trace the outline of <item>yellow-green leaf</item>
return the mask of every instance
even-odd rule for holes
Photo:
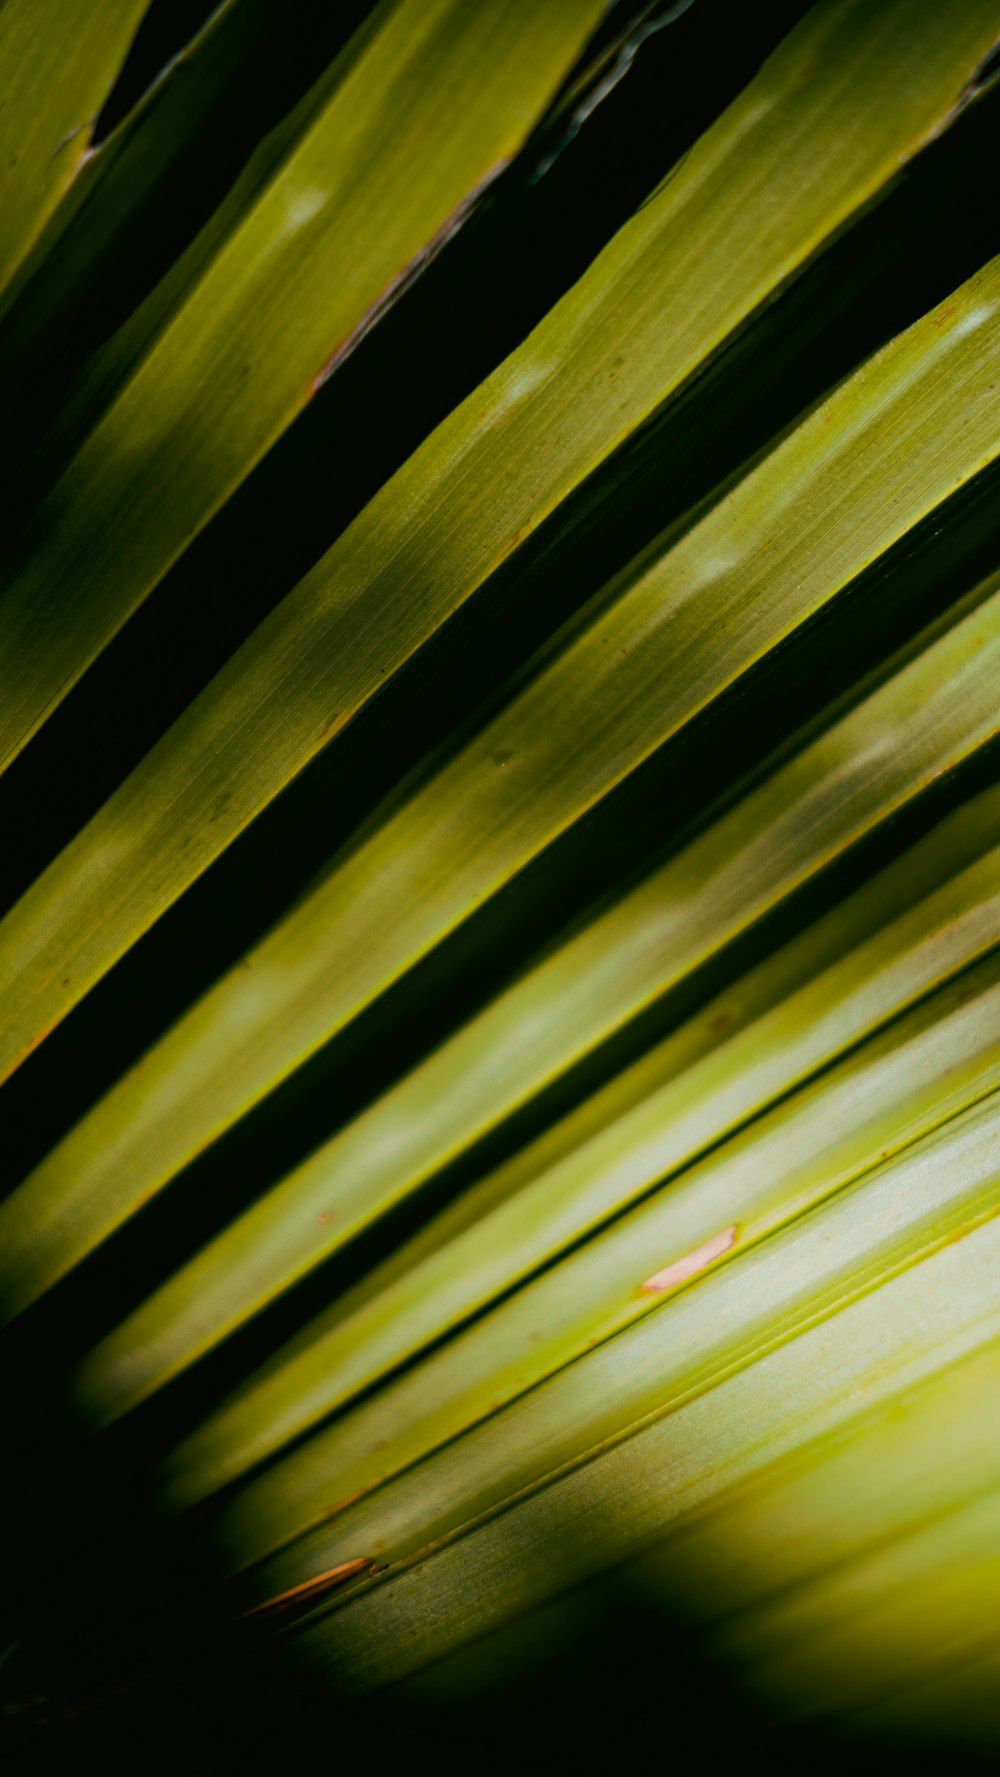
[[[3,1015],[0,1074],[3,1078],[274,796],[290,781],[573,489],[898,173],[899,167],[948,122],[1000,26],[996,1],[978,0],[947,20],[928,0],[893,0],[876,8],[841,0],[813,11],[525,344],[443,424],[254,635],[24,899],[0,938]],[[207,274],[206,280],[64,478],[41,522],[38,550],[0,608],[9,681],[0,756],[8,758],[206,514],[218,456],[239,433],[243,473],[262,422],[261,372],[242,383],[246,318],[259,312],[257,232],[287,233],[282,193],[308,145]],[[291,375],[294,406],[321,362],[310,309],[288,334],[286,285],[274,297],[281,372],[267,357],[267,387]],[[310,275],[323,284],[327,256],[341,257],[341,233],[313,251],[322,215],[286,248],[309,253]],[[370,176],[387,202],[399,198],[380,161]],[[488,8],[465,9],[463,30],[486,30]],[[943,348],[974,311],[963,307],[960,322],[941,320]],[[118,866],[119,893],[106,895],[107,859]],[[319,312],[332,351],[337,331],[325,302]],[[858,532],[859,559],[886,545]],[[72,583],[74,623],[65,622],[66,575]],[[318,1020],[315,1041],[340,1018],[332,1011]],[[546,8],[531,7],[532,30],[542,31]],[[321,130],[339,128],[336,99]],[[514,41],[510,73],[524,74]],[[156,437],[137,454],[154,415]],[[59,604],[58,634],[44,619]]]
[[[747,1249],[879,1162],[1000,1087],[1000,963],[993,956],[746,1129],[512,1295],[424,1360],[290,1454],[249,1491],[273,1542],[291,1534],[422,1457],[634,1321],[669,1306],[671,1293],[718,1262],[744,1275]],[[319,1362],[312,1400],[278,1378],[256,1393],[251,1387],[180,1446],[170,1466],[176,1497],[184,1501],[221,1486],[266,1457],[322,1411],[325,1380]],[[581,1154],[575,1179],[580,1200],[603,1194],[604,1211],[622,1174],[624,1195],[657,1184],[663,1135],[654,1106],[635,1131],[622,1131],[621,1153]],[[685,1387],[697,1371],[702,1345],[688,1332],[676,1336]],[[776,1314],[785,1297],[776,1279],[763,1297],[768,1315]],[[910,1183],[890,1188],[906,1197],[907,1213],[916,1214],[920,1191]],[[857,1199],[849,1221],[854,1239],[864,1222],[864,1203]],[[938,1190],[937,1172],[924,1161],[915,1171]],[[708,1321],[711,1339],[723,1339],[723,1320]],[[691,1312],[699,1315],[704,1292],[693,1292]],[[998,1126],[995,1108],[988,1129],[993,1140]],[[800,1283],[789,1264],[789,1286]],[[992,1170],[986,1188],[997,1192]]]
[[[289,1551],[258,1574],[264,1590],[290,1572],[321,1572],[342,1545],[390,1568],[360,1596],[316,1614],[294,1632],[297,1655],[350,1689],[386,1682],[628,1556],[663,1533],[668,1524],[779,1457],[830,1431],[1000,1336],[1000,1307],[994,1282],[1000,1251],[1000,1217],[993,1218],[880,1283],[845,1308],[777,1346],[666,1413],[657,1410],[657,1379],[672,1345],[669,1311],[653,1316],[316,1534],[308,1550]],[[645,1384],[649,1422],[628,1436],[628,1404],[619,1416],[617,1395],[634,1383],[637,1402]],[[545,1470],[545,1456],[559,1444],[557,1393],[565,1399],[563,1471]],[[728,1281],[721,1275],[691,1292],[689,1302]],[[988,1175],[989,1149],[981,1147],[972,1168]],[[507,1437],[521,1452],[503,1473]],[[838,1205],[815,1217],[817,1234]],[[530,1479],[549,1483],[517,1498]],[[538,1451],[539,1424],[550,1441],[545,1452]],[[897,1199],[891,1213],[906,1217],[905,1203]],[[229,1544],[230,1560],[240,1549],[238,1535]]]
[[[633,657],[650,727],[674,726],[710,693],[680,650],[679,632],[687,619],[718,689],[738,667],[719,643],[718,589],[710,576],[706,603],[682,598],[676,617],[667,588],[703,563],[715,523],[738,538],[744,507],[735,494],[570,649],[412,802],[334,872],[105,1096],[0,1208],[0,1244],[8,1315],[25,1306],[131,1215],[169,1177],[306,1054],[385,982],[393,955],[415,949],[415,934],[469,904],[473,873],[502,867],[522,838],[536,829],[536,767],[551,807],[565,811],[568,776],[592,792],[596,759],[617,767],[621,754],[603,751],[616,716],[582,732],[579,691],[563,709],[562,691],[580,681],[584,700],[602,686],[615,633],[646,635]],[[996,594],[666,867],[675,894],[665,903],[662,871],[557,957],[552,972],[570,969],[561,1057],[547,1040],[531,1076],[532,1090],[580,1055],[945,769],[974,751],[998,730],[995,683],[1000,599]],[[721,580],[722,595],[738,609],[729,638],[739,667],[748,662],[741,624],[769,627],[768,603],[810,599],[807,562],[820,588],[829,589],[829,558],[816,536],[816,480],[806,472],[800,536],[793,524],[784,462],[799,440],[797,433],[741,486],[751,526],[737,563],[760,562],[760,604],[750,600],[744,572]],[[252,1290],[231,1322],[309,1269],[395,1199],[391,1188],[374,1202],[369,1180],[344,1177],[332,1202],[321,1155],[291,1186],[295,1215],[261,1211],[275,1225],[264,1250],[250,1247]],[[952,318],[934,315],[881,355],[879,378],[867,369],[877,439],[884,439],[887,381],[905,412],[926,325],[939,339]],[[887,465],[878,481],[858,443],[851,382],[805,423],[807,443],[834,430],[824,418],[841,414],[852,443],[850,460],[884,523],[896,527]],[[610,994],[597,999],[579,971],[579,951],[613,933],[618,920],[629,933],[630,971],[617,966]],[[510,734],[510,724],[524,732],[525,772],[508,799],[502,767],[492,767],[484,809],[455,800]],[[945,379],[923,471],[945,443],[949,414],[975,462],[981,447],[970,418],[958,422],[953,382]],[[855,560],[867,553],[856,495],[842,508],[843,546]],[[785,574],[755,547],[784,517]],[[996,424],[981,357],[970,349],[985,432]],[[656,983],[649,966],[670,925],[670,966]],[[891,460],[900,480],[921,470],[902,447]],[[526,1071],[543,1035],[539,1023],[521,1057]],[[456,848],[460,819],[479,844]],[[980,317],[978,279],[964,295]],[[244,1219],[251,1241],[261,1225],[259,1213]],[[670,684],[680,714],[668,707]]]
[[[438,1249],[350,1315],[338,1300],[329,1331],[322,1320],[304,1330],[284,1364],[277,1353],[266,1379],[252,1376],[209,1435],[245,1466],[335,1409],[682,1168],[709,1147],[1000,942],[1000,850],[995,846],[961,870],[961,848],[1000,836],[1000,792],[993,789],[955,814],[823,920],[757,968],[753,979],[666,1040],[600,1095],[617,1109],[588,1139],[588,1125],[601,1108],[591,1099],[535,1145],[554,1158],[516,1192],[504,1183],[504,1200],[457,1237],[446,1239],[456,1211],[446,1212]],[[260,1250],[272,1256],[281,1239],[279,1223],[295,1214],[295,1181],[276,1201],[250,1217],[255,1234],[237,1224],[172,1277],[103,1341],[78,1371],[78,1391],[100,1420],[115,1416],[201,1354],[216,1328],[231,1325],[247,1254]],[[405,1136],[429,1135],[425,1105],[466,1103],[461,1077],[436,1087],[431,1062],[362,1116],[360,1126],[334,1137],[319,1157],[332,1189],[340,1173],[362,1179],[372,1201],[380,1165],[400,1188],[407,1178]],[[769,995],[771,1008],[728,1036],[726,1003],[753,1000]],[[878,914],[929,877],[946,881],[893,920],[878,924]],[[461,1066],[476,1038],[464,1030],[447,1046]],[[836,960],[808,977],[808,963],[835,948]],[[853,952],[847,942],[851,928],[875,928]],[[501,1170],[524,1179],[524,1152]],[[486,1179],[471,1196],[488,1197],[496,1182]],[[713,1231],[691,1230],[690,1247]],[[795,969],[806,977],[793,992]]]
[[[382,5],[362,28],[360,49],[346,48],[335,93],[82,448],[38,512],[0,600],[0,768],[11,760],[228,495],[309,400],[316,387],[381,311],[403,279],[458,223],[524,139],[600,17],[605,0],[481,0],[473,8],[457,0],[402,0]]]
[[[0,62],[4,98],[0,118],[0,291],[8,284],[87,157],[96,121],[150,0],[104,0],[98,25],[88,0],[6,0],[0,11]]]

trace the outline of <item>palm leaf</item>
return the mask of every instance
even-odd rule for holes
[[[10,91],[3,109],[0,159],[4,168],[2,234],[0,238],[0,287],[8,285],[55,209],[85,165],[95,122],[147,7],[149,0],[115,0],[105,11],[100,32],[88,28],[88,7],[73,0],[69,9],[55,0],[13,0],[4,6],[0,32],[0,56]]]
[[[999,1250],[995,1217],[959,1244],[948,1244],[834,1316],[722,1379],[716,1387],[600,1452],[580,1441],[590,1460],[574,1465],[504,1511],[466,1530],[468,1498],[438,1490],[434,1530],[444,1541],[428,1560],[426,1519],[411,1531],[414,1552],[403,1555],[417,1477],[424,1487],[434,1478],[432,1469],[415,1470],[409,1500],[399,1497],[392,1541],[384,1535],[397,1503],[386,1488],[379,1525],[354,1522],[353,1548],[379,1565],[400,1546],[398,1573],[291,1633],[307,1659],[334,1669],[338,1684],[366,1689],[413,1669],[621,1559],[663,1533],[666,1519],[704,1505],[734,1484],[940,1370],[950,1360],[983,1347],[1000,1332],[992,1272]],[[599,1415],[613,1399],[597,1354],[576,1372]],[[619,1377],[631,1373],[633,1356],[622,1341],[612,1341],[600,1355],[620,1360]],[[324,1562],[335,1540],[327,1533],[321,1557]],[[455,1451],[448,1466],[457,1483]]]
[[[0,1116],[8,1175],[0,1208],[0,1314],[16,1461],[4,1483],[14,1569],[2,1716],[143,1746],[200,1706],[218,1715],[228,1649],[262,1660],[253,1689],[287,1717],[279,1671],[314,1682],[326,1720],[379,1689],[403,1719],[473,1682],[502,1699],[504,1671],[604,1634],[610,1598],[689,1624],[708,1669],[748,1689],[768,1716],[869,1734],[995,1737],[997,1453],[988,1406],[1000,1375],[1000,716],[999,235],[954,199],[997,145],[996,0],[945,15],[928,0],[788,0],[738,19],[739,78],[716,67],[711,10],[602,0],[361,0],[317,17],[264,0],[227,0],[215,10],[113,5],[97,31],[70,9],[5,0],[0,26],[9,90],[0,118],[8,203],[0,246],[0,375],[17,452],[0,584],[0,819],[14,846],[0,945]]]
[[[0,1227],[16,1292],[18,1222],[28,1232],[37,1274],[22,1301],[54,1281],[267,1090],[344,1025],[569,824],[782,640],[940,499],[984,466],[1000,443],[990,392],[991,284],[980,277],[864,368],[654,567],[646,572],[415,798],[344,861],[109,1094],[0,1213]],[[827,526],[819,560],[812,559],[815,508],[841,498],[843,541]],[[926,401],[927,439],[915,453],[908,431],[893,428],[920,411]],[[994,730],[988,672],[979,659],[973,668],[986,701],[981,740]],[[786,527],[782,553],[763,547],[779,523]],[[958,718],[967,724],[977,706],[971,686]],[[443,876],[444,857],[458,846],[462,865]],[[973,626],[965,646],[979,654],[983,632]],[[396,917],[374,945],[391,903]],[[865,448],[865,415],[871,430],[874,460]],[[317,1255],[326,1243],[309,1229]]]
[[[246,644],[24,901],[5,932],[2,968],[10,1025],[0,1066],[7,1073],[161,912],[356,713],[562,499],[672,393],[942,126],[989,43],[990,7],[970,11],[967,42],[911,0],[902,10],[915,70],[894,89],[898,114],[873,104],[871,136],[853,129],[844,155],[845,117],[864,113],[864,82],[877,80],[880,44],[898,44],[899,22],[890,7],[858,28],[857,8],[810,15],[673,177],[665,183],[519,351],[436,432]],[[190,324],[170,336],[109,414],[59,487],[58,508],[66,514],[76,480],[85,491],[86,510],[54,527],[41,517],[47,548],[76,571],[88,524],[100,523],[101,502],[129,496],[100,478],[120,460],[131,413],[157,412],[157,368],[176,390],[175,355],[191,332],[187,390],[226,376],[215,333],[193,332],[203,311],[231,335],[239,319],[213,306],[213,289],[238,288],[251,313],[262,300],[242,278],[238,254],[258,255],[255,231],[286,227],[280,185],[234,242],[189,308]],[[41,579],[57,599],[58,561],[36,550],[3,608],[38,620]],[[101,579],[119,614],[100,635],[103,641],[167,566],[182,537],[124,585],[121,567]],[[282,373],[299,405],[335,341],[325,306],[317,317],[325,345],[302,334],[302,362],[282,358]],[[12,750],[23,742],[38,716],[18,717],[33,640],[10,631]],[[127,902],[112,921],[93,872],[112,846],[131,885]],[[470,487],[492,490],[476,524],[465,522]],[[264,394],[251,370],[243,399],[253,402],[262,441]],[[199,500],[208,483],[187,439],[185,457]],[[387,241],[383,279],[409,259]],[[291,245],[324,278],[306,234]],[[90,656],[68,635],[75,661],[60,694]],[[136,514],[150,560],[157,526]],[[283,290],[290,268],[276,291],[275,328],[284,328]],[[246,428],[225,387],[226,424]],[[528,57],[512,15],[512,57]],[[48,952],[54,916],[58,924],[58,961]],[[40,998],[38,976],[61,986]],[[970,290],[963,313],[966,323],[978,300]],[[210,450],[209,409],[200,453]],[[716,243],[714,264],[705,260],[705,241]],[[144,464],[147,486],[164,486]],[[29,981],[14,986],[27,960]],[[167,414],[159,429],[170,448]],[[372,606],[386,614],[372,626]]]
[[[39,512],[2,602],[5,675],[3,761],[10,761],[180,553],[389,301],[402,276],[454,227],[515,149],[602,11],[599,0],[587,5],[461,7],[442,4],[382,8],[346,50],[327,104],[200,281],[196,291],[90,436]],[[442,97],[433,140],[421,99],[432,81]],[[72,625],[58,620],[71,583],[77,616]],[[129,514],[109,537],[104,513]]]

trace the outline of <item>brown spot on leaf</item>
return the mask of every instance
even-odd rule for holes
[[[696,1275],[733,1246],[737,1238],[738,1226],[733,1224],[706,1240],[693,1250],[674,1261],[645,1280],[641,1286],[642,1293],[658,1294],[665,1292]]]
[[[320,1519],[329,1519],[344,1511],[364,1497],[369,1490],[368,1486],[364,1486],[332,1504],[324,1506]]]
[[[242,1619],[258,1618],[266,1614],[279,1614],[301,1605],[306,1605],[369,1568],[371,1564],[369,1557],[362,1557],[341,1564],[299,1584],[261,1603],[242,1613]]]
[[[359,321],[338,345],[310,382],[306,399],[312,398],[338,367],[351,353],[398,297],[408,288],[463,224],[484,193],[509,163],[509,155],[495,163],[467,193],[437,231],[388,282]]]

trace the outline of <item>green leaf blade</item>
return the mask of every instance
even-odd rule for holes
[[[13,1067],[271,799],[305,766],[570,491],[663,402],[942,126],[1000,24],[995,7],[980,5],[963,15],[970,35],[960,42],[923,0],[897,0],[874,15],[847,1],[807,18],[754,82],[518,352],[434,434],[170,732],[26,900],[7,930],[25,978],[3,958],[6,1019],[0,1074]],[[112,855],[129,883],[112,920],[104,894],[95,898],[94,871]],[[888,54],[894,70],[893,105],[862,101]],[[15,649],[18,667],[11,711],[30,680]],[[104,508],[96,488],[80,498],[96,515]],[[34,629],[40,607],[33,593],[23,619]],[[912,81],[899,76],[900,53],[913,57]],[[101,444],[79,460],[101,462]],[[71,537],[74,572],[81,538]]]
[[[36,516],[26,554],[0,599],[4,683],[0,759],[8,764],[226,497],[307,402],[324,374],[371,320],[407,270],[456,224],[524,138],[601,14],[602,0],[462,6],[455,0],[405,1],[383,11],[381,24],[329,102],[82,448]],[[439,104],[429,115],[424,98],[432,85]],[[75,618],[64,621],[69,593]]]
[[[771,1009],[670,1077],[670,1061],[685,1033],[674,1033],[635,1069],[650,1079],[649,1091],[588,1139],[566,1138],[564,1156],[355,1312],[324,1333],[322,1319],[299,1338],[306,1346],[282,1365],[277,1353],[269,1382],[251,1376],[246,1387],[253,1435],[241,1454],[246,1465],[279,1443],[335,1409],[627,1207],[809,1077],[1000,942],[1000,851],[993,849],[915,905],[783,998],[790,963],[781,953],[757,972],[776,977]],[[245,1253],[276,1248],[278,1218],[294,1200],[294,1186],[261,1213],[251,1213],[252,1235],[238,1223],[175,1274],[93,1352],[77,1374],[77,1391],[101,1421],[127,1409],[209,1348],[214,1303],[223,1329],[232,1314]],[[371,1194],[380,1156],[400,1189],[400,1153],[388,1137],[397,1116],[409,1129],[426,1127],[420,1104],[444,1096],[463,1101],[461,1079],[439,1086],[417,1074],[325,1147],[319,1160],[334,1192],[338,1175],[363,1177]],[[963,811],[852,898],[855,906],[837,912],[793,947],[804,955],[867,917],[879,897],[891,902],[903,881],[914,887],[929,867],[945,872],[951,834],[965,844],[973,812],[989,826],[1000,817],[996,793],[987,792],[975,811]],[[239,1449],[240,1408],[236,1404],[227,1417],[234,1451]],[[711,1008],[694,1023],[708,1030],[727,1014]],[[463,1030],[450,1046],[464,1059],[471,1035]],[[689,1247],[713,1233],[708,1224],[690,1232]]]
[[[499,1478],[500,1450],[505,1428],[525,1407],[509,1411],[317,1534],[308,1550],[308,1571],[321,1571],[341,1545],[391,1566],[384,1580],[292,1631],[304,1653],[352,1688],[362,1689],[408,1671],[608,1567],[661,1536],[672,1521],[720,1496],[726,1488],[997,1339],[1000,1328],[993,1270],[1000,1247],[1000,1221],[994,1216],[956,1242],[946,1243],[834,1314],[717,1381],[714,1387],[604,1447],[585,1444],[584,1417],[612,1426],[616,1387],[627,1387],[636,1363],[635,1341],[661,1329],[661,1349],[668,1317],[655,1316],[547,1386],[578,1390],[581,1412],[573,1456],[535,1492],[528,1483],[541,1477],[525,1441],[523,1462]],[[303,1554],[291,1550],[259,1573],[264,1588],[302,1571]]]
[[[856,711],[770,778],[741,805],[667,866],[675,891],[665,903],[660,872],[556,958],[549,980],[565,972],[567,997],[558,1004],[572,1045],[563,1066],[597,1040],[596,1017],[605,1036],[629,1015],[621,988],[634,982],[631,1016],[657,995],[649,963],[670,931],[671,968],[659,991],[685,974],[936,777],[982,747],[997,731],[995,674],[1000,598],[995,592]],[[155,1184],[161,1184],[252,1101],[246,1081],[269,1085],[289,1069],[295,1046],[329,1014],[329,988],[319,962],[326,952],[335,992],[351,991],[351,971],[368,969],[372,921],[384,904],[398,910],[409,867],[389,848],[387,880],[377,874],[387,855],[382,833],[323,886],[182,1019],[92,1110],[0,1208],[8,1315],[25,1306],[139,1208]],[[385,1196],[374,1204],[366,1182],[345,1183],[333,1227],[314,1218],[329,1211],[327,1180],[309,1176],[296,1191],[307,1211],[277,1220],[268,1249],[266,1295],[286,1286],[388,1206]],[[609,1000],[586,1007],[611,953],[617,921],[632,958],[624,978],[618,956]],[[362,932],[331,918],[337,900],[345,901]],[[582,976],[578,965],[588,946],[597,946],[595,975]],[[551,1044],[545,1043],[546,1077],[555,1072]],[[260,1256],[251,1259],[256,1288],[262,1283]],[[675,917],[679,904],[686,931],[683,949]],[[215,1082],[225,1056],[224,1092]],[[437,893],[453,893],[450,876]]]
[[[85,161],[97,116],[121,67],[150,0],[106,0],[98,30],[94,28],[92,9],[80,0],[7,0],[0,17],[0,66],[4,68],[6,101],[0,115],[0,165],[5,171],[0,190],[0,291],[7,286]]]
[[[645,1315],[671,1309],[670,1291],[681,1287],[689,1266],[696,1279],[717,1261],[734,1274],[754,1263],[753,1249],[858,1177],[1000,1088],[1000,1044],[993,1037],[1000,998],[1000,965],[992,958],[964,978],[760,1119],[521,1288],[442,1347],[289,1455],[255,1490],[293,1530],[301,1529],[334,1501],[367,1491]],[[297,1396],[294,1377],[255,1391],[252,1384],[227,1413],[225,1407],[179,1449],[173,1469],[180,1499],[223,1485],[270,1454],[321,1412],[326,1381],[320,1349],[310,1395]],[[623,1134],[621,1167],[636,1159],[649,1187],[657,1182],[659,1155],[650,1117],[631,1152]],[[578,1179],[580,1194],[615,1179],[615,1159],[588,1170],[584,1153]],[[768,1314],[784,1299],[776,1271],[766,1297]],[[687,1365],[698,1342],[685,1334],[678,1346]],[[909,1208],[920,1199],[913,1185]]]

